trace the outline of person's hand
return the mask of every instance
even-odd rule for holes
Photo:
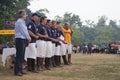
[[[53,40],[55,39],[51,38],[52,41],[55,41]]]
[[[36,39],[39,39],[39,36],[35,36]]]
[[[31,41],[31,37],[30,39],[27,39],[26,47],[27,46],[28,46]]]
[[[65,44],[67,44],[67,42],[65,41],[61,41]]]
[[[59,40],[55,39],[55,42],[59,42]]]
[[[52,38],[52,41],[57,42],[55,41],[57,40]]]
[[[45,38],[48,38],[48,35],[45,35]]]
[[[31,41],[31,39],[27,39],[27,42],[30,43]]]

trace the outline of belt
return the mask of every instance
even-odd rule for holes
[[[15,37],[16,41],[18,39],[24,40],[28,40],[27,39],[17,38],[16,38]]]
[[[40,40],[46,41],[48,40],[42,39],[37,39]]]
[[[47,39],[46,41],[52,41],[48,39]]]

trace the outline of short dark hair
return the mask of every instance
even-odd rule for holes
[[[69,22],[65,22],[65,25],[70,24]]]
[[[43,20],[46,18],[47,18],[47,16],[42,16],[40,20],[40,24],[42,21]]]
[[[20,18],[27,13],[26,12],[25,10],[24,10],[20,10],[18,14]]]
[[[52,24],[55,23],[57,22],[54,20],[52,20]]]
[[[52,20],[48,19],[47,22],[48,23]]]
[[[32,17],[35,16],[42,17],[36,13],[34,13],[31,15]]]
[[[59,21],[57,21],[57,24],[61,24],[61,22]]]

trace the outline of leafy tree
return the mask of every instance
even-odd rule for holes
[[[16,20],[18,16],[17,17],[17,12],[21,9],[25,9],[25,10],[30,12],[29,8],[28,10],[27,7],[30,3],[28,2],[31,0],[0,0],[0,29],[4,29],[4,21],[5,19]],[[12,35],[3,35],[1,36],[0,37],[1,41],[5,42],[10,41],[10,42],[13,41],[14,36]]]
[[[57,15],[53,18],[57,21],[63,22],[63,18],[61,16]]]
[[[98,43],[104,43],[111,42],[111,38],[112,30],[109,26],[103,26],[105,27],[100,27],[95,29],[97,37],[96,35],[96,37],[94,41]]]
[[[118,27],[116,23],[116,21],[110,20],[109,25],[110,27],[117,28]]]
[[[117,34],[120,34],[120,29],[117,24],[116,21],[110,20],[109,25],[113,30],[111,36],[111,40],[114,42],[116,42],[120,40],[120,35]]]
[[[63,23],[68,22],[70,22],[70,25],[73,25],[74,23],[78,25],[80,28],[82,25],[82,24],[81,20],[79,16],[71,13],[68,13],[66,12],[63,17]]]
[[[105,26],[106,25],[107,17],[106,16],[103,16],[99,17],[99,19],[97,25],[98,26]]]
[[[49,10],[45,8],[46,9],[41,9],[35,12],[41,16],[45,16],[48,12],[49,14]]]
[[[73,37],[72,35],[72,40],[73,44],[78,45],[76,44],[80,44],[81,41],[80,41],[83,36],[84,38],[84,33],[79,30],[81,29],[76,28],[76,24],[73,24],[73,28],[72,28],[74,32]]]

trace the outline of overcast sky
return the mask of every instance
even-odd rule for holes
[[[79,15],[82,20],[92,20],[96,22],[96,21],[98,18],[98,16],[100,16],[104,15],[108,17],[109,19],[118,20],[116,21],[120,20],[120,0],[34,0],[30,2],[31,4],[28,8],[34,12],[37,10],[47,8],[50,12],[47,16],[52,19],[54,18],[54,16],[58,15],[60,16],[64,16],[62,15],[66,12],[71,12],[76,14]]]

